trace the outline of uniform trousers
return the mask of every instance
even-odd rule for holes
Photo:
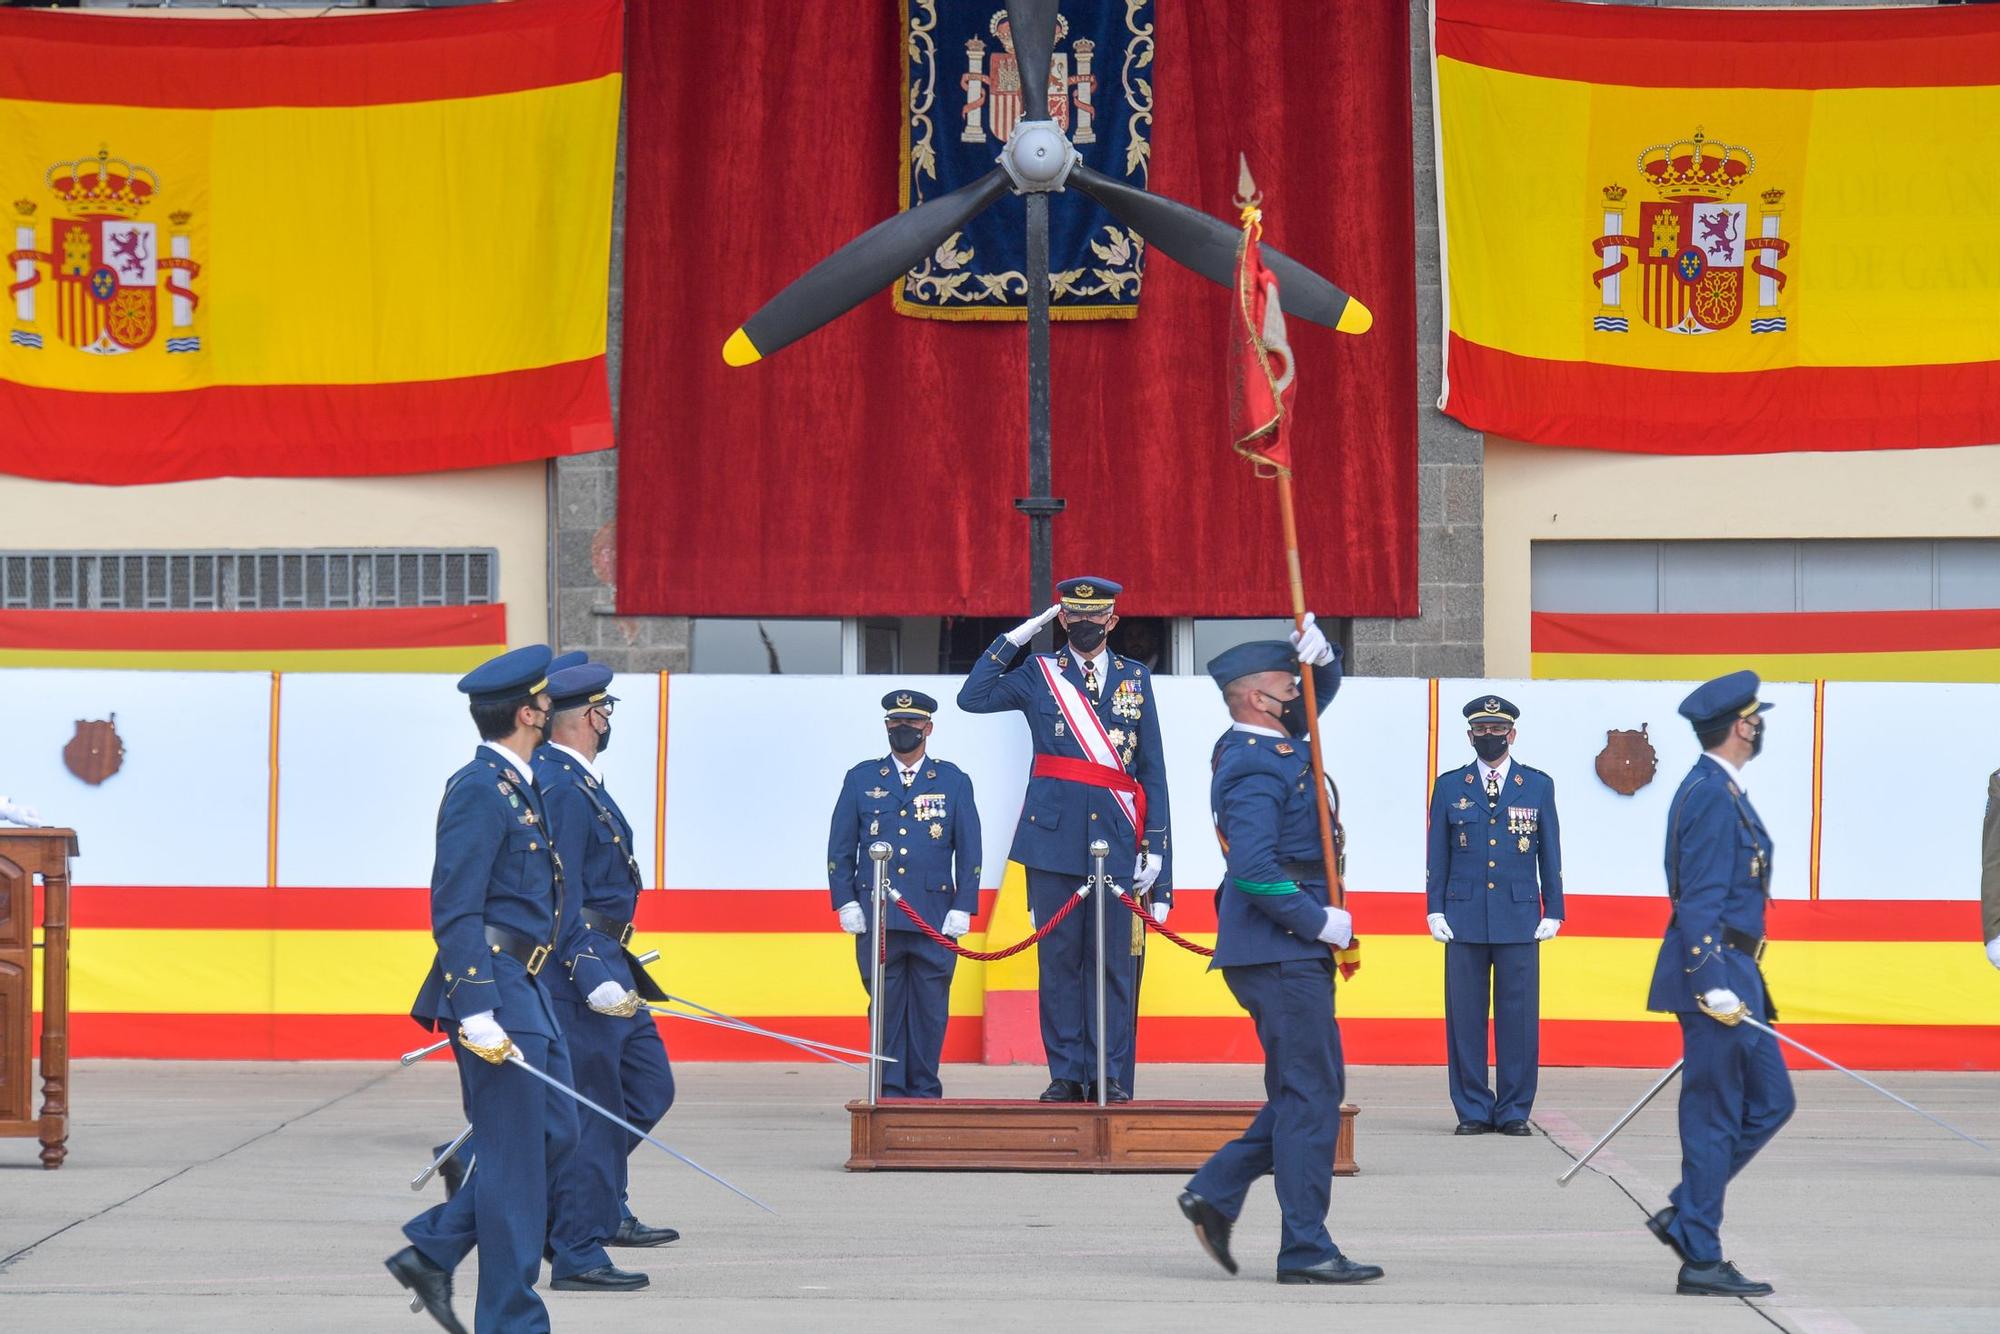
[[[1096,969],[1100,943],[1096,927],[1097,905],[1093,897],[1084,899],[1037,947],[1040,1028],[1051,1077],[1089,1085],[1096,1079],[1099,1039],[1096,1017]],[[1113,896],[1105,902],[1102,947],[1105,960],[1105,1061],[1108,1078],[1117,1079],[1134,1065],[1135,965],[1130,946],[1132,918],[1129,910]],[[1029,902],[1036,924],[1047,923],[1088,877],[1027,868]]]
[[[1678,1014],[1686,1058],[1678,1107],[1683,1164],[1681,1181],[1669,1195],[1677,1214],[1669,1228],[1689,1257],[1701,1263],[1722,1259],[1719,1237],[1726,1187],[1790,1118],[1797,1104],[1777,1040],[1766,1034],[1741,1025],[1729,1026],[1698,1012]],[[1752,993],[1739,991],[1751,1015],[1763,1021],[1767,1006],[1760,980]]]
[[[654,1018],[646,1010],[626,1017],[599,1014],[559,993],[556,1002],[579,1092],[620,1115],[640,1129],[651,1132],[673,1103],[675,1088],[670,1064]],[[553,1184],[550,1221],[553,1276],[567,1278],[611,1264],[605,1245],[628,1214],[625,1203],[630,1154],[642,1141],[588,1109],[578,1108],[579,1138],[569,1164]]]
[[[1537,1088],[1539,1052],[1539,945],[1535,942],[1495,944],[1454,940],[1446,944],[1445,988],[1449,1094],[1460,1121],[1497,1124],[1529,1118]],[[1492,1023],[1496,1091],[1487,1087],[1489,1000]]]
[[[546,1238],[551,1183],[561,1176],[578,1138],[576,1104],[521,1070],[490,1063],[453,1042],[464,1104],[477,1131],[478,1168],[452,1198],[407,1222],[403,1234],[430,1262],[451,1271],[477,1246],[478,1286],[474,1325],[478,1334],[546,1334],[550,1327],[546,1310],[535,1288]],[[569,1057],[564,1040],[531,1033],[510,1034],[522,1057],[537,1069],[573,1087]]]
[[[1264,1082],[1268,1100],[1241,1137],[1222,1147],[1197,1172],[1187,1186],[1232,1220],[1240,1214],[1249,1185],[1266,1173],[1272,1173],[1282,1216],[1282,1240],[1277,1266],[1280,1270],[1307,1268],[1340,1255],[1326,1227],[1344,1087],[1344,1069],[1334,1008],[1332,959],[1328,958],[1222,968],[1227,987],[1253,1019],[1265,1056]]]
[[[916,930],[887,930],[887,955],[884,965],[882,1007],[882,1054],[894,1057],[896,1062],[882,1065],[882,1096],[898,1098],[938,1098],[943,1093],[938,1071],[947,1027],[950,984],[955,970],[956,956]],[[872,984],[870,947],[875,938],[871,932],[856,936],[857,961],[864,990]]]

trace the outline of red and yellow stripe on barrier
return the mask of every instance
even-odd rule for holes
[[[505,604],[471,606],[238,612],[0,610],[0,667],[147,669],[165,671],[464,672],[505,648],[506,640]]]
[[[72,1047],[78,1057],[384,1059],[416,1045],[421,1033],[405,1015],[432,955],[426,891],[420,889],[78,887],[74,897]],[[1842,1059],[1877,1068],[2000,1069],[2000,981],[1979,952],[1976,902],[1774,902],[1766,971],[1790,1032]],[[659,974],[676,993],[773,1026],[852,1045],[865,1035],[862,991],[852,940],[837,931],[823,890],[677,890],[645,895],[638,922],[643,944],[663,951]],[[1567,930],[1543,951],[1543,1061],[1551,1065],[1665,1066],[1679,1050],[1675,1024],[1643,1009],[1666,906],[1657,899],[1571,894]],[[1412,894],[1355,893],[1352,905],[1370,948],[1369,968],[1337,993],[1347,1058],[1354,1063],[1435,1064],[1444,1052],[1442,954],[1421,930],[1421,900]],[[1147,1061],[1238,1061],[1258,1058],[1254,1032],[1207,961],[1154,940],[1149,949],[1139,1043]],[[985,969],[962,960],[953,981],[946,1059],[981,1060]],[[672,1052],[686,1060],[790,1060],[761,1040],[663,1020]],[[1175,927],[1205,945],[1215,938],[1213,895],[1185,890],[1176,895]],[[981,948],[994,903],[989,892],[969,944]]]
[[[1531,622],[1531,671],[1535,678],[1631,680],[1703,680],[1748,667],[1769,681],[1827,680],[1929,682],[1980,682],[2000,680],[2000,609],[1841,612],[1602,614],[1535,612]]]

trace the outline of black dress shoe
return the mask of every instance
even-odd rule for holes
[[[1671,1248],[1684,1264],[1694,1263],[1669,1228],[1677,1215],[1677,1209],[1670,1205],[1646,1219],[1646,1227],[1663,1244]]]
[[[1234,1223],[1202,1197],[1190,1191],[1183,1191],[1178,1198],[1179,1207],[1186,1218],[1193,1224],[1196,1236],[1205,1251],[1229,1274],[1236,1275],[1239,1267],[1229,1252],[1229,1239]]]
[[[1276,1277],[1279,1284],[1341,1284],[1366,1282],[1381,1278],[1385,1271],[1379,1266],[1355,1263],[1343,1255],[1336,1254],[1332,1259],[1310,1267],[1294,1269],[1278,1269]]]
[[[1749,1279],[1739,1273],[1731,1262],[1718,1261],[1704,1264],[1686,1263],[1679,1270],[1676,1292],[1681,1295],[1708,1295],[1734,1297],[1754,1297],[1771,1295],[1774,1290],[1771,1284]]]
[[[385,1260],[385,1265],[398,1282],[406,1288],[439,1325],[452,1334],[468,1334],[451,1309],[452,1277],[450,1272],[432,1263],[413,1246],[408,1246]]]
[[[1108,1079],[1107,1084],[1106,1104],[1124,1104],[1132,1101],[1131,1095],[1114,1079]],[[1083,1087],[1082,1100],[1093,1103],[1097,1100],[1096,1082],[1092,1080]]]
[[[677,1230],[671,1228],[647,1226],[633,1217],[627,1216],[622,1219],[616,1231],[606,1242],[607,1246],[646,1248],[664,1245],[678,1240],[680,1236]]]
[[[1459,1122],[1453,1133],[1458,1136],[1481,1135],[1491,1133],[1495,1128],[1487,1122],[1467,1120]]]
[[[1052,1081],[1039,1097],[1039,1101],[1047,1103],[1071,1103],[1085,1101],[1083,1085],[1075,1081],[1057,1078]]]
[[[460,1155],[455,1154],[441,1165],[437,1173],[443,1184],[447,1200],[451,1199],[462,1188],[467,1175],[467,1171]]]
[[[573,1291],[629,1291],[647,1287],[650,1281],[647,1274],[623,1270],[613,1265],[606,1265],[568,1277],[553,1277],[550,1285],[552,1290]]]
[[[1497,1128],[1498,1133],[1511,1136],[1520,1137],[1530,1136],[1532,1131],[1527,1121],[1523,1119],[1513,1119],[1500,1124]]]

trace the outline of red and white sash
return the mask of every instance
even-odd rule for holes
[[[1036,755],[1033,774],[1057,777],[1110,790],[1135,832],[1135,839],[1143,837],[1145,805],[1144,791],[1127,771],[1094,708],[1080,690],[1056,668],[1053,657],[1038,655],[1034,660],[1070,731],[1085,752],[1086,761],[1051,755]]]

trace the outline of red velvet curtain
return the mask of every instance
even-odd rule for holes
[[[737,0],[730,4],[638,4],[630,7],[618,603],[624,614],[769,615],[1010,615],[1047,604],[1049,589],[1027,597],[1027,523],[1010,502],[1026,492],[1025,331],[1019,323],[949,323],[896,316],[886,293],[762,363],[727,369],[719,352],[730,331],[792,277],[896,208],[901,44],[896,0]],[[1402,5],[1246,5],[1224,0],[1159,0],[1150,189],[1228,218],[1242,150],[1266,196],[1266,240],[1353,291],[1375,313],[1374,329],[1359,339],[1291,322],[1300,380],[1295,445],[1307,597],[1322,615],[1416,614],[1416,382],[1408,18]],[[1137,320],[1057,324],[1053,332],[1053,491],[1070,505],[1055,522],[1056,576],[1089,571],[1124,583],[1121,611],[1141,615],[1274,615],[1289,611],[1274,484],[1257,481],[1228,445],[1227,292],[1152,253]]]

